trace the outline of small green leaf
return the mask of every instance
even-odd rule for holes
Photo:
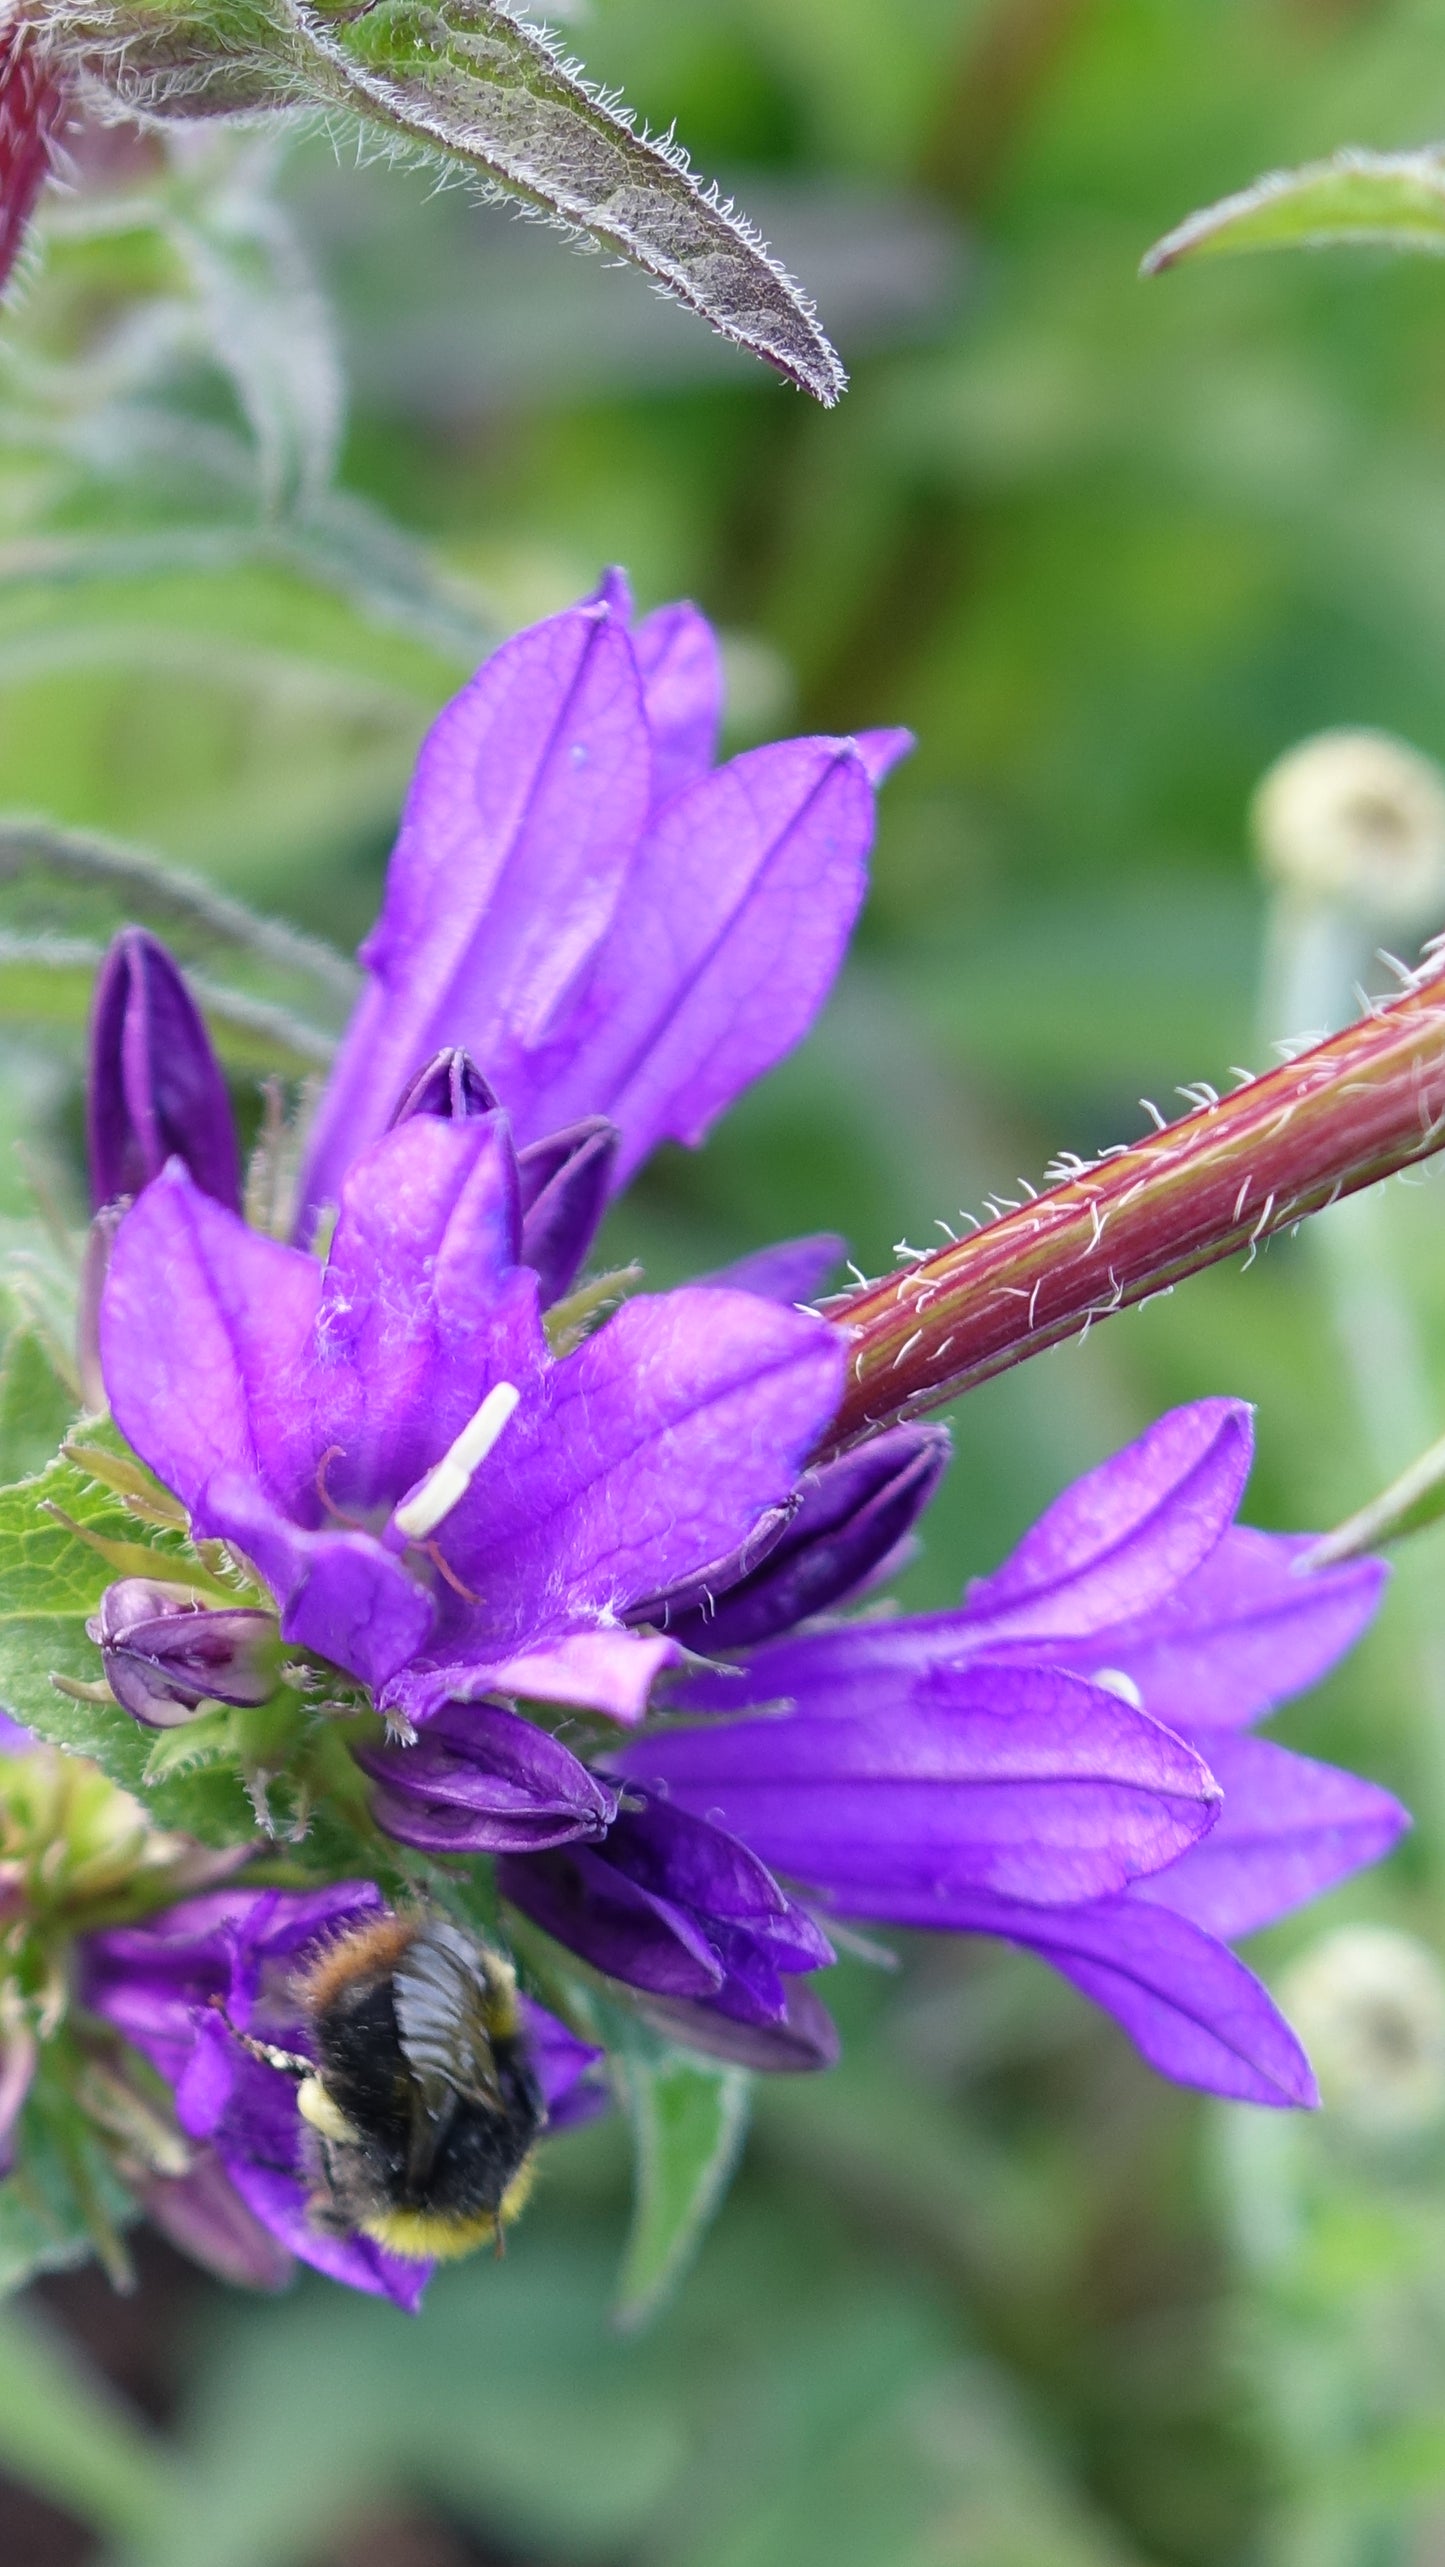
[[[1445,1440],[1443,1436],[1416,1459],[1394,1483],[1328,1534],[1310,1551],[1303,1565],[1311,1569],[1327,1567],[1360,1556],[1386,1543],[1431,1526],[1445,1516]]]
[[[612,2054],[633,2128],[636,2184],[633,2222],[620,2277],[616,2314],[621,2329],[635,2331],[655,2315],[683,2275],[723,2197],[739,2156],[747,2122],[750,2081],[745,2071],[666,2051],[649,2058],[640,2036]]]
[[[1252,186],[1194,214],[1157,242],[1143,258],[1142,273],[1151,276],[1190,258],[1232,255],[1259,250],[1370,243],[1445,253],[1445,152],[1433,149],[1390,155],[1348,148],[1331,159],[1264,176]]]

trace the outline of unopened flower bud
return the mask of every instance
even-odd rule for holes
[[[392,1115],[392,1128],[418,1114],[459,1121],[474,1120],[497,1109],[499,1101],[465,1049],[451,1046],[436,1053],[409,1085]]]
[[[1309,2052],[1325,2103],[1367,2138],[1389,2141],[1413,2138],[1445,2119],[1445,1975],[1435,1955],[1413,1937],[1389,1928],[1362,1925],[1341,1928],[1320,1940],[1294,1964],[1281,1990],[1281,2002]]]
[[[109,1586],[86,1630],[102,1652],[106,1678],[118,1702],[144,1725],[156,1728],[181,1727],[207,1700],[244,1708],[268,1701],[277,1682],[279,1627],[272,1614],[247,1607],[215,1607],[187,1588],[140,1578],[125,1578]]]
[[[809,1475],[799,1503],[753,1566],[745,1555],[723,1564],[681,1596],[640,1609],[689,1649],[703,1656],[726,1655],[761,1643],[844,1601],[900,1563],[913,1525],[933,1495],[950,1455],[947,1429],[921,1426],[892,1429]]]
[[[1385,732],[1342,728],[1307,739],[1280,758],[1265,776],[1254,797],[1250,820],[1263,869],[1281,887],[1320,903],[1347,907],[1384,926],[1425,932],[1445,916],[1445,778],[1434,762]]]
[[[569,1290],[591,1246],[607,1204],[620,1141],[618,1129],[604,1118],[592,1116],[530,1145],[518,1154],[522,1219],[522,1261],[539,1272],[542,1306],[547,1307]]]
[[[87,1123],[93,1198],[98,1207],[138,1195],[174,1155],[181,1159],[199,1188],[234,1211],[241,1209],[241,1171],[234,1125],[225,1081],[198,1009],[175,962],[159,942],[139,928],[127,927],[115,939],[98,976],[91,1020]]]

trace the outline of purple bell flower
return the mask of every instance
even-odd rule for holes
[[[622,1136],[605,1182],[615,1192],[664,1138],[697,1143],[718,1115],[806,1034],[837,973],[863,892],[876,784],[910,744],[902,731],[777,743],[712,766],[722,688],[716,643],[697,609],[679,604],[632,624],[626,584],[614,573],[596,597],[506,642],[436,720],[423,746],[388,875],[382,915],[361,953],[369,978],[317,1113],[303,1185],[303,1237],[361,1149],[379,1136],[418,1069],[446,1047],[464,1047],[507,1112],[522,1151],[593,1117],[606,1117]]]
[[[235,1888],[186,1901],[138,1925],[90,1936],[83,1950],[83,2001],[137,2047],[173,2089],[180,2128],[203,2154],[188,2196],[159,2205],[185,2243],[214,2263],[228,2250],[239,2263],[268,2264],[254,2229],[272,2242],[271,2280],[285,2278],[279,2255],[293,2256],[354,2287],[415,2309],[431,2273],[429,2265],[397,2257],[361,2234],[334,2236],[311,2225],[303,2125],[292,2078],[254,2056],[236,2036],[241,2033],[304,2055],[309,2039],[293,1991],[296,1978],[330,1941],[382,1912],[383,1900],[371,1883],[348,1882],[309,1894]],[[554,2132],[605,2108],[605,2091],[594,2078],[600,2055],[526,1997],[521,2002],[534,2065]]]
[[[387,1133],[349,1171],[327,1262],[251,1232],[172,1164],[138,1201],[117,1237],[102,1310],[101,1355],[116,1421],[134,1448],[189,1510],[196,1534],[235,1542],[275,1594],[284,1638],[351,1671],[400,1722],[420,1723],[451,1700],[494,1692],[581,1704],[627,1721],[639,1717],[656,1674],[681,1654],[666,1635],[625,1628],[627,1608],[742,1545],[760,1513],[785,1502],[840,1395],[844,1349],[824,1322],[743,1294],[698,1289],[630,1302],[564,1360],[552,1358],[538,1314],[538,1277],[522,1265],[515,1157],[496,1117],[452,1123],[420,1114]]]
[[[1037,1951],[1118,2018],[1153,2065],[1176,2079],[1256,2102],[1300,2105],[1318,2100],[1307,2060],[1262,1986],[1227,1947],[1388,1852],[1408,1818],[1383,1789],[1241,1733],[1249,1723],[1321,1676],[1373,1617],[1386,1573],[1375,1561],[1310,1574],[1301,1567],[1309,1538],[1263,1534],[1233,1524],[1252,1454],[1249,1410],[1209,1400],[1174,1412],[1062,1496],[995,1575],[976,1584],[959,1612],[865,1623],[770,1641],[735,1667],[687,1675],[673,1697],[698,1723],[645,1736],[608,1759],[614,1773],[735,1834],[823,1916],[1003,1937]],[[1172,1763],[1195,1752],[1219,1797],[1193,1830],[1161,1824]],[[1109,1739],[1109,1700],[1126,1725]]]
[[[201,1190],[236,1212],[241,1202],[240,1160],[227,1089],[206,1029],[181,973],[163,945],[143,930],[128,926],[115,938],[98,976],[91,1019],[87,1122],[93,1200],[97,1210],[143,1191],[173,1155],[182,1161]]]
[[[208,1700],[236,1706],[259,1706],[275,1691],[279,1666],[279,1629],[274,1615],[246,1607],[216,1607],[187,1587],[134,1577],[120,1580],[106,1589],[97,1614],[86,1623],[89,1637],[101,1650],[106,1678],[117,1701],[146,1727],[167,1728],[182,1725]]]

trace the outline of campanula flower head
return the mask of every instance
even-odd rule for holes
[[[685,605],[636,622],[619,580],[503,647],[441,715],[421,752],[353,1020],[311,1128],[289,1237],[262,1236],[241,1218],[205,1034],[173,966],[143,941],[120,947],[96,1007],[93,1117],[107,1269],[96,1340],[115,1425],[169,1495],[217,1591],[123,1577],[91,1624],[117,1698],[151,1728],[271,1719],[277,1683],[328,1721],[383,1878],[426,1881],[428,1865],[486,1863],[520,1947],[585,2028],[594,1983],[691,2048],[768,2069],[825,2066],[838,2045],[819,1986],[850,1923],[993,1935],[1034,1949],[1115,2014],[1155,2066],[1181,2080],[1269,2104],[1315,2099],[1300,2045],[1229,1944],[1384,1852],[1404,1821],[1388,1794],[1245,1734],[1251,1721],[1322,1674],[1371,1618],[1384,1574],[1374,1563],[1311,1572],[1304,1541],[1236,1524],[1252,1449],[1249,1411],[1219,1399],[1177,1411],[1069,1491],[958,1610],[917,1619],[878,1606],[949,1459],[944,1430],[910,1424],[831,1450],[849,1360],[844,1331],[809,1307],[842,1243],[799,1239],[681,1291],[631,1298],[576,1282],[607,1204],[661,1141],[689,1143],[808,1030],[836,974],[861,897],[876,786],[905,735],[782,742],[715,765],[720,663],[709,627]],[[297,2096],[263,2046],[306,2044],[295,1992],[303,1955],[382,1899],[349,1876],[297,1894],[232,1887],[95,1944],[87,2000],[173,2087],[180,2130],[267,2241],[364,2287],[414,2299],[420,2269],[364,2235],[317,2236]],[[538,2008],[527,2018],[553,2125],[592,2087],[590,2049]]]

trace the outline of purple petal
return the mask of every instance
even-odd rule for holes
[[[463,1045],[507,1105],[523,1143],[573,1116],[530,1117],[524,1066],[530,1048],[544,1038],[570,983],[606,926],[647,813],[653,754],[634,653],[624,629],[605,602],[558,615],[506,643],[441,714],[423,746],[390,867],[382,916],[361,956],[373,979],[352,1021],[319,1113],[302,1195],[310,1210],[336,1198],[346,1163],[381,1130],[410,1078],[442,1046]],[[587,1098],[577,1112],[595,1111],[602,1100]]]
[[[767,1299],[794,1305],[814,1302],[846,1253],[847,1242],[837,1234],[819,1233],[762,1248],[699,1280],[717,1287],[751,1292]]]
[[[420,1726],[429,1721],[441,1702],[500,1693],[601,1712],[623,1725],[633,1726],[645,1716],[654,1682],[662,1669],[678,1662],[678,1645],[663,1636],[617,1629],[600,1629],[566,1634],[508,1658],[472,1664],[423,1665],[403,1672],[388,1688],[382,1707]]]
[[[127,927],[116,937],[99,972],[92,1011],[87,1106],[87,1131],[93,1199],[97,1208],[141,1193],[173,1155],[181,1159],[202,1191],[234,1211],[240,1211],[241,1181],[238,1149],[227,1087],[202,1019],[179,969],[163,945],[139,928]]]
[[[457,1574],[484,1599],[466,1624],[467,1654],[493,1661],[508,1647],[529,1647],[547,1601],[565,1598],[572,1618],[612,1616],[634,1598],[673,1585],[698,1562],[735,1547],[759,1512],[785,1495],[836,1404],[845,1356],[827,1325],[745,1296],[693,1290],[633,1301],[547,1377],[536,1400],[524,1402],[445,1527],[447,1555]]]
[[[936,1489],[951,1453],[951,1438],[945,1428],[902,1427],[872,1439],[804,1478],[800,1505],[762,1559],[748,1570],[731,1574],[724,1563],[692,1607],[665,1604],[657,1617],[675,1640],[701,1656],[729,1655],[755,1646],[855,1596],[893,1558]]]
[[[175,2247],[221,2279],[240,2287],[273,2292],[286,2286],[294,2270],[291,2253],[246,2204],[213,2149],[199,2149],[186,2173],[178,2177],[143,2176],[137,2186],[146,2217]]]
[[[571,1287],[587,1254],[607,1206],[620,1139],[615,1127],[601,1117],[589,1117],[522,1150],[518,1159],[522,1212],[521,1257],[539,1275],[541,1304],[546,1309]]]
[[[1115,1697],[1048,1668],[979,1666],[956,1675],[942,1670],[871,1704],[871,1716],[835,1715],[815,1696],[791,1716],[665,1733],[624,1748],[613,1761],[629,1779],[661,1786],[675,1802],[732,1830],[772,1869],[850,1901],[896,1886],[945,1899],[972,1886],[1052,1904],[1097,1897],[1171,1861],[1213,1822],[1220,1796],[1207,1768],[1181,1742]],[[805,1660],[807,1643],[787,1652],[795,1664]]]
[[[333,2236],[314,2226],[307,2215],[307,2188],[294,2176],[239,2155],[222,2155],[226,2171],[238,2194],[261,2223],[293,2256],[337,2281],[374,2296],[385,2296],[407,2313],[416,2313],[435,2266],[393,2256],[363,2235]]]
[[[911,754],[916,744],[913,733],[905,728],[893,727],[861,732],[855,735],[855,743],[869,779],[875,787],[883,782],[896,764]]]
[[[836,976],[865,887],[865,862],[873,832],[874,795],[862,758],[852,741],[800,740],[752,751],[705,776],[664,808],[637,853],[620,907],[585,982],[569,1005],[565,1051],[530,1082],[524,1123],[557,1124],[587,1111],[607,1113],[625,1135],[614,1180],[620,1186],[663,1138],[696,1143],[727,1105],[806,1034]],[[510,1110],[518,1112],[518,1093],[498,1079]]]
[[[995,1935],[1033,1949],[1118,2020],[1147,2060],[1165,2076],[1227,2097],[1272,2106],[1312,2107],[1319,2099],[1308,2060],[1263,1986],[1229,1950],[1189,1920],[1130,1897],[1074,1908],[1042,1909],[1007,1900],[968,1896],[936,1903],[916,1894],[868,1909],[848,1901],[845,1911],[885,1923]]]
[[[969,1588],[965,1616],[980,1637],[1007,1639],[1081,1634],[1134,1618],[1167,1596],[1206,1559],[1230,1525],[1247,1479],[1252,1455],[1251,1413],[1243,1403],[1211,1398],[1168,1413],[1128,1448],[1076,1482],[1052,1505],[999,1570]]]
[[[434,1599],[409,1576],[401,1561],[364,1531],[298,1529],[246,1480],[222,1475],[208,1484],[193,1515],[197,1530],[233,1541],[252,1561],[276,1598],[284,1638],[346,1669],[379,1691],[427,1645],[436,1619]]]
[[[541,1850],[581,1838],[600,1838],[616,1810],[616,1793],[598,1780],[559,1740],[498,1706],[453,1704],[437,1714],[415,1746],[356,1750],[356,1761],[383,1789],[374,1806],[378,1823],[400,1841],[436,1850],[502,1852]]]
[[[711,768],[715,754],[723,703],[722,659],[712,627],[695,606],[684,602],[659,608],[636,625],[632,636],[653,747],[653,802],[658,806]]]
[[[501,1894],[556,1940],[607,1975],[667,1996],[703,1997],[721,1986],[725,1971],[702,1928],[684,1909],[644,1888],[584,1846],[533,1857],[501,1857],[496,1870]]]
[[[1306,1573],[1295,1565],[1314,1545],[1310,1535],[1275,1535],[1235,1526],[1173,1596],[1155,1605],[1148,1614],[1099,1634],[1092,1644],[1067,1649],[1068,1662],[1086,1674],[1105,1664],[1130,1676],[1151,1714],[1184,1733],[1242,1726],[1318,1681],[1362,1633],[1378,1608],[1389,1573],[1383,1562],[1366,1560]]]
[[[1210,1762],[1226,1797],[1215,1830],[1161,1875],[1135,1884],[1133,1893],[1187,1918],[1224,1940],[1234,1940],[1264,1927],[1386,1854],[1409,1824],[1408,1814],[1389,1793],[1344,1771],[1300,1757],[1269,1741],[1223,1735],[1210,1741]]]
[[[520,1228],[516,1163],[503,1117],[457,1122],[421,1115],[398,1126],[357,1160],[346,1177],[317,1320],[317,1361],[310,1393],[314,1420],[306,1483],[293,1499],[292,1512],[317,1514],[315,1464],[328,1452],[327,1489],[336,1509],[390,1505],[401,1498],[461,1431],[495,1380],[527,1384],[547,1363],[532,1278],[517,1266]]]
[[[200,1191],[174,1159],[129,1212],[115,1240],[101,1311],[101,1361],[117,1425],[151,1470],[194,1512],[216,1473],[267,1478],[279,1490],[304,1475],[309,1454],[310,1402],[302,1395],[308,1343],[320,1296],[322,1272],[312,1259],[254,1232]]]
[[[593,2118],[607,2109],[611,2098],[605,2075],[605,2052],[579,2038],[549,2010],[525,1994],[518,1999],[532,2060],[546,2103],[549,2129],[555,2133]]]

